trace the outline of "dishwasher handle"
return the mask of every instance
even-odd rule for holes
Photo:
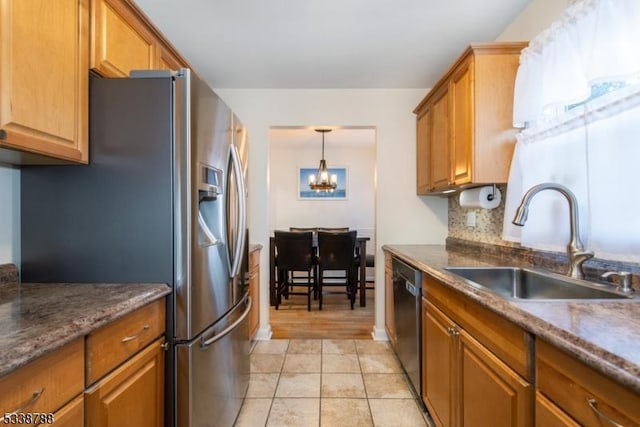
[[[405,284],[405,289],[414,296],[418,297],[420,294],[419,289],[414,285],[408,281],[406,281]]]

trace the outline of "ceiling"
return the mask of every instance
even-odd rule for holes
[[[309,147],[317,149],[320,154],[322,139],[322,135],[314,129],[332,129],[325,134],[325,148],[330,150],[334,148],[371,149],[375,146],[376,139],[375,128],[371,127],[360,127],[310,126],[308,127],[271,127],[269,135],[270,147],[281,148],[294,149],[302,147]]]
[[[469,43],[495,40],[531,0],[349,0],[135,0],[142,10],[194,68],[213,88],[430,88]]]

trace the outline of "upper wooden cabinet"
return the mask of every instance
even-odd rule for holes
[[[69,162],[88,163],[87,139],[88,103],[89,4],[89,0],[36,0],[22,1],[0,0],[0,161],[16,164],[50,163],[56,159]]]
[[[127,77],[131,70],[167,69],[177,69],[188,65],[163,38],[159,32],[151,25],[139,9],[128,0],[93,0],[91,10],[92,35],[91,44],[91,69],[106,77]]]
[[[520,51],[527,45],[523,42],[512,43],[471,44],[414,110],[417,117],[417,194],[436,194],[449,189],[482,184],[506,182],[515,139],[515,131],[512,126],[513,91]]]

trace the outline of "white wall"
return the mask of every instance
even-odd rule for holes
[[[20,260],[20,170],[7,165],[0,164],[0,264],[9,263],[13,263],[19,266]]]
[[[274,126],[370,126],[376,128],[376,196],[375,200],[376,258],[382,260],[381,245],[390,243],[443,244],[447,230],[447,203],[445,198],[415,196],[415,115],[411,112],[426,93],[426,89],[335,90],[216,89],[220,95],[239,116],[247,127],[250,137],[249,169],[250,203],[250,233],[252,242],[263,244],[261,260],[261,335],[267,335],[269,322],[268,287],[268,241],[270,233],[277,225],[269,207],[279,212],[282,207],[278,207],[271,196],[274,185],[269,182],[269,127]],[[384,266],[382,262],[376,262],[375,337],[384,337]]]
[[[496,40],[499,41],[528,41],[544,30],[549,27],[552,22],[559,18],[564,10],[571,2],[571,0],[534,0],[511,23]]]
[[[347,167],[347,197],[343,200],[311,200],[298,198],[298,167],[317,168],[320,158],[320,139],[316,147],[303,148],[299,147],[277,148],[270,149],[270,196],[275,202],[270,214],[274,216],[275,229],[287,230],[289,226],[316,227],[335,227],[346,226],[352,229],[374,229],[375,192],[374,188],[375,156],[375,144],[362,148],[333,148],[326,151],[325,157],[328,167]]]

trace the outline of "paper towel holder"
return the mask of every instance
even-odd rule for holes
[[[492,184],[492,194],[490,194],[487,196],[487,200],[489,201],[493,201],[495,199],[496,195],[496,184]]]

